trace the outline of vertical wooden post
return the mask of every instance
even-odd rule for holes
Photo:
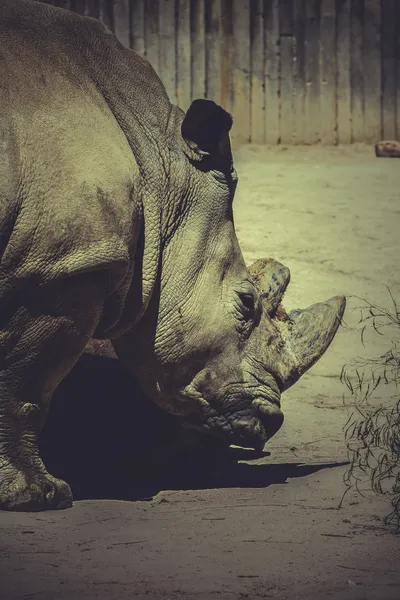
[[[58,7],[70,10],[70,0],[53,0],[52,4]],[[93,4],[93,0],[91,0],[92,2]],[[89,0],[88,0],[89,2],[91,1]]]
[[[306,143],[311,144],[319,142],[321,138],[321,123],[320,84],[320,10],[321,8],[319,0],[307,0],[306,5],[306,96],[305,101],[307,132],[306,139]]]
[[[337,142],[336,119],[336,48],[335,21],[335,0],[322,0],[321,23],[321,128],[321,142],[326,145],[335,145]]]
[[[189,108],[191,97],[191,51],[190,28],[190,3],[186,0],[178,0],[177,36],[177,104],[185,111]]]
[[[191,99],[204,98],[205,94],[205,79],[206,75],[205,66],[205,13],[204,0],[191,0],[190,16],[191,24]]]
[[[253,0],[250,5],[251,11],[250,35],[251,53],[251,131],[250,142],[262,145],[265,141],[265,116],[264,112],[265,108],[264,103],[265,99],[264,92],[264,4],[263,0]]]
[[[159,57],[160,53],[159,42],[159,0],[146,0],[145,5],[145,45],[146,57],[154,68],[158,75],[160,75],[160,70]]]
[[[382,109],[383,137],[386,139],[393,139],[396,134],[396,106],[397,98],[396,81],[397,75],[396,58],[396,13],[399,9],[398,0],[381,0],[382,18],[382,54],[381,58],[382,62]]]
[[[292,144],[294,135],[295,126],[293,104],[293,71],[294,53],[293,30],[293,0],[281,0],[280,13],[280,48],[281,58],[280,81],[280,136],[282,144]]]
[[[234,107],[235,121],[232,133],[232,139],[237,145],[248,143],[250,138],[250,48],[248,43],[250,28],[250,13],[249,0],[233,0],[233,29],[234,51]]]
[[[86,0],[70,0],[70,9],[79,14],[84,15],[85,13],[86,4]]]
[[[145,56],[145,8],[144,4],[145,0],[134,0],[130,5],[129,17],[130,23],[130,47],[137,51],[137,52]]]
[[[279,0],[266,1],[265,8],[265,102],[265,111],[266,125],[265,130],[266,142],[270,144],[276,144],[280,143],[280,120],[279,99],[280,87],[279,89],[280,67],[279,8]]]
[[[350,0],[336,0],[337,24],[337,120],[338,144],[349,144],[351,140],[351,103],[350,58]]]
[[[221,57],[220,46],[221,30],[221,4],[220,0],[205,0],[205,21],[206,43],[206,97],[220,104],[221,90]]]
[[[85,14],[88,16],[99,19],[100,17],[100,0],[86,0],[86,5]],[[64,2],[64,4],[66,0],[56,0],[57,3]]]
[[[176,104],[177,100],[176,95],[176,49],[175,26],[175,0],[162,0],[159,5],[160,62],[160,77],[165,87],[171,103]]]
[[[221,104],[228,112],[233,113],[233,103],[234,91],[233,87],[234,53],[233,26],[233,9],[231,0],[222,0],[221,7],[221,24],[222,28],[221,43]]]
[[[381,13],[379,0],[365,0],[364,13],[364,53],[363,70],[364,82],[365,104],[364,139],[367,143],[376,143],[382,137],[381,126],[381,67],[380,60],[381,38]]]
[[[295,0],[294,5],[294,32],[295,48],[294,77],[294,104],[293,108],[295,127],[295,133],[294,144],[305,144],[306,134],[305,103],[306,78],[305,63],[305,0]]]
[[[100,0],[100,18],[102,21],[110,30],[114,32],[114,16],[112,0]]]
[[[351,139],[352,143],[357,142],[362,142],[364,138],[364,59],[363,48],[364,0],[353,0],[351,4],[351,40],[350,44],[351,68],[351,118],[352,128]]]
[[[400,32],[400,12],[399,7],[396,12],[396,31],[397,33],[395,43],[395,57],[397,66],[396,73],[397,78],[396,81],[396,92],[397,90],[396,99],[396,139],[400,141]]]
[[[115,34],[121,43],[128,48],[130,47],[130,13],[129,0],[117,0],[119,1],[114,3],[114,12]]]

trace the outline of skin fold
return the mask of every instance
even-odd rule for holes
[[[146,59],[125,47],[98,21],[47,5],[26,0],[4,0],[0,6],[0,506],[1,510],[39,510],[71,507],[73,499],[68,484],[49,475],[40,459],[37,442],[54,390],[76,363],[91,339],[111,342],[118,357],[137,378],[150,398],[186,425],[233,443],[260,449],[284,422],[279,397],[324,353],[336,333],[346,304],[342,296],[287,314],[280,303],[289,281],[289,270],[272,259],[261,259],[247,270],[235,233],[232,206],[237,180],[229,140],[232,117],[212,101],[195,99],[186,114],[171,104],[160,80]]]

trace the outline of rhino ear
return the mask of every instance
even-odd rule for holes
[[[182,136],[190,147],[202,154],[206,153],[212,155],[225,153],[228,145],[229,147],[229,138],[228,134],[232,126],[233,121],[231,115],[221,107],[211,100],[199,99],[193,101],[186,114],[181,127]]]

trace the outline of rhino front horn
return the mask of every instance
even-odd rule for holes
[[[298,309],[286,314],[281,304],[282,299],[290,280],[290,272],[288,268],[272,258],[262,258],[249,267],[249,272],[260,294],[262,300],[263,308],[274,323],[278,330],[283,344],[274,361],[274,367],[281,384],[281,391],[288,389],[310,368],[318,361],[328,348],[333,339],[340,324],[346,305],[346,299],[342,296],[336,296],[324,302],[318,303],[302,310]]]
[[[295,383],[305,372],[313,366],[326,351],[333,339],[340,324],[346,305],[346,298],[342,296],[336,296],[324,302],[315,304],[303,310],[298,309],[291,311],[288,315],[288,319],[280,323],[280,328],[288,350],[292,357],[293,368],[289,367],[285,373],[281,373],[281,380],[285,390]]]

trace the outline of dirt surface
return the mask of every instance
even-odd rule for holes
[[[71,472],[82,470],[81,482],[73,485],[76,501],[69,511],[34,514],[0,513],[0,598],[37,600],[111,598],[169,598],[238,600],[243,598],[385,600],[400,598],[400,537],[389,533],[381,520],[389,511],[388,499],[349,493],[340,511],[337,506],[345,489],[342,480],[347,458],[342,429],[348,415],[341,401],[345,389],[339,382],[340,367],[355,356],[386,350],[390,340],[372,338],[364,351],[356,334],[357,300],[350,298],[345,316],[347,327],[341,328],[330,349],[317,365],[283,396],[284,427],[266,447],[264,456],[256,459],[251,451],[232,448],[227,459],[208,459],[201,469],[168,451],[168,435],[156,449],[163,429],[153,428],[146,451],[141,441],[134,458],[154,467],[159,459],[162,466],[153,476],[150,467],[136,475],[134,487],[99,487],[98,480],[109,481],[117,470],[130,477],[129,450],[120,442],[127,435],[130,441],[146,429],[141,418],[136,433],[132,433],[133,421],[125,416],[108,441],[102,437],[101,423],[94,420],[90,407],[84,417],[60,408],[59,424],[64,425],[49,443],[58,446],[60,464],[75,451]],[[289,267],[293,276],[284,302],[287,309],[302,307],[338,294],[356,295],[386,306],[391,304],[385,285],[400,299],[399,255],[400,205],[400,160],[375,158],[373,148],[331,149],[318,148],[270,149],[254,147],[235,152],[240,181],[235,203],[236,226],[246,262],[270,255]],[[95,379],[106,395],[104,415],[111,431],[110,421],[116,410],[108,411],[108,395],[122,396],[116,386],[123,376],[103,369]],[[99,396],[79,365],[60,390],[59,408],[63,398],[84,383],[99,408]],[[79,439],[86,418],[92,437],[90,450],[82,452]],[[116,451],[112,461],[104,447],[109,443]],[[167,459],[176,466],[173,473]]]

